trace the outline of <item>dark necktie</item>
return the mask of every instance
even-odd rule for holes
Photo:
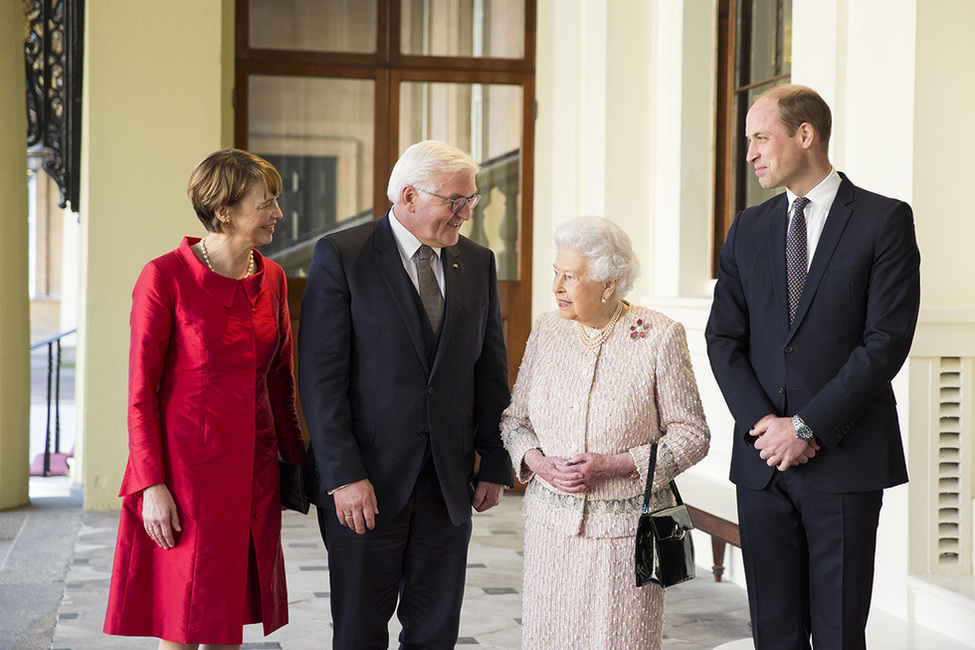
[[[802,293],[807,273],[808,248],[807,243],[806,221],[804,214],[804,207],[809,203],[809,199],[799,196],[794,203],[794,214],[788,230],[786,246],[786,253],[789,311],[789,321],[791,326]]]
[[[420,297],[432,327],[435,336],[439,335],[444,309],[444,301],[438,283],[431,266],[431,260],[434,255],[432,248],[426,245],[421,245],[414,256],[417,271]]]

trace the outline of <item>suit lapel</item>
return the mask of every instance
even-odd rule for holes
[[[439,364],[444,350],[457,320],[466,282],[465,270],[462,264],[459,250],[457,246],[451,246],[441,249],[441,256],[446,295],[444,320],[434,356],[433,367],[434,373]]]
[[[415,296],[416,290],[404,269],[401,257],[392,232],[388,213],[377,222],[373,245],[376,252],[376,261],[378,269],[384,280],[394,303],[404,322],[418,356],[428,371],[430,364],[422,330],[422,323],[417,310]]]
[[[793,323],[792,332],[794,333],[801,323],[824,277],[825,272],[852,215],[851,203],[853,202],[854,186],[844,178],[831,207],[822,233],[819,240],[805,283]]]
[[[781,309],[777,311],[783,332],[787,332],[789,328],[788,315],[788,296],[786,262],[785,258],[786,234],[788,219],[788,201],[784,193],[770,205],[765,215],[768,222],[768,230],[771,273],[775,304],[781,305]]]

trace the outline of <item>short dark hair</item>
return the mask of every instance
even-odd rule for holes
[[[809,123],[819,137],[824,152],[828,150],[828,146],[831,133],[831,112],[829,106],[816,91],[805,86],[790,84],[775,87],[761,94],[757,99],[768,98],[776,101],[780,120],[791,138],[802,123]]]
[[[268,195],[276,197],[280,195],[283,188],[282,180],[277,170],[263,158],[244,150],[229,148],[214,152],[197,165],[191,175],[187,192],[196,214],[208,232],[220,232],[221,224],[216,214],[217,209],[222,206],[232,207],[244,198],[257,181],[262,183]]]

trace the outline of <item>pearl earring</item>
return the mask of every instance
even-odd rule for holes
[[[601,302],[605,304],[607,301],[607,300],[604,296],[602,299],[601,297]]]

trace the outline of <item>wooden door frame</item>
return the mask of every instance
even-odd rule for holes
[[[531,329],[532,231],[535,96],[536,0],[525,0],[525,50],[523,59],[484,58],[408,55],[400,53],[400,21],[401,3],[397,0],[377,0],[377,26],[375,51],[370,53],[315,52],[292,50],[270,50],[249,47],[249,0],[236,0],[235,41],[235,146],[246,149],[248,145],[249,77],[254,74],[319,78],[372,79],[375,84],[373,189],[373,218],[380,218],[389,207],[385,182],[398,156],[399,85],[401,81],[513,84],[523,87],[523,100],[519,192],[518,281],[499,281],[499,291],[507,350],[509,383],[513,386]],[[289,278],[289,296],[305,286],[302,278]],[[300,296],[291,304],[295,320],[300,311]]]

